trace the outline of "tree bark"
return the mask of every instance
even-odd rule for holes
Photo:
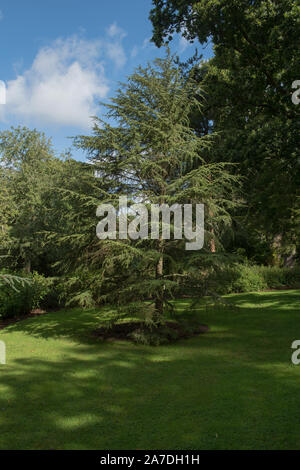
[[[31,270],[31,261],[30,259],[26,259],[24,266],[24,271],[26,274],[30,274]]]
[[[163,315],[164,306],[163,299],[163,290],[162,292],[160,288],[157,296],[155,302],[155,307],[154,320],[159,323],[159,322]],[[159,259],[156,266],[156,279],[161,279],[163,275],[163,244],[162,239],[160,239],[158,248],[160,254]]]
[[[275,266],[280,266],[282,259],[281,251],[282,245],[282,233],[279,233],[273,237],[272,246],[272,265]]]
[[[212,228],[211,233],[212,237],[210,241],[210,249],[211,253],[215,253],[216,251],[216,249],[214,237],[214,232]]]
[[[212,227],[210,231],[211,235],[211,238],[209,244],[210,242],[210,251],[211,253],[215,253],[216,252],[216,248],[214,236],[214,230]],[[213,217],[213,213],[210,209],[209,211],[209,215],[212,219]]]

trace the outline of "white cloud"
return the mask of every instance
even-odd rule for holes
[[[65,39],[58,39],[52,45],[39,50],[30,68],[7,83],[7,103],[5,107],[5,119],[12,116],[34,122],[38,121],[47,124],[74,126],[85,128],[89,126],[91,122],[90,117],[98,113],[98,101],[106,97],[109,91],[108,82],[105,73],[105,59],[111,61],[118,67],[124,65],[126,58],[121,42],[126,33],[114,23],[108,30],[106,38],[98,40],[86,40],[76,36]]]
[[[121,44],[117,43],[108,43],[107,46],[107,51],[106,51],[108,56],[115,64],[118,68],[123,67],[125,64],[127,59],[123,48]]]
[[[148,48],[153,48],[155,47],[153,43],[151,43],[151,37],[146,37],[143,41],[142,45],[140,46],[136,45],[132,48],[131,53],[131,58],[135,58],[139,53]]]
[[[124,39],[122,38],[126,37],[127,33],[115,23],[112,23],[107,30],[108,36],[113,37],[117,37],[121,39]]]
[[[189,46],[189,41],[188,43],[187,39],[182,36],[181,36],[179,40],[179,52],[184,52],[187,47]]]
[[[131,57],[134,58],[138,55],[139,51],[138,45],[137,47],[136,45],[132,48],[131,53]]]
[[[118,27],[116,23],[113,23],[107,30],[108,37],[113,39],[113,41],[107,41],[107,48],[106,52],[109,58],[114,62],[117,67],[121,67],[125,65],[127,58],[122,44],[122,40],[127,36],[126,32],[122,28]]]
[[[148,47],[150,44],[151,46],[151,39],[150,37],[148,38],[149,37],[145,38],[143,42],[142,49],[144,49]]]
[[[187,48],[192,46],[192,43],[187,39],[186,39],[185,35],[189,33],[188,32],[185,27],[183,28],[182,28],[178,36],[179,36],[178,43],[178,52],[180,53],[184,52]]]
[[[85,127],[89,124],[90,116],[95,114],[97,109],[96,100],[107,96],[108,88],[104,74],[103,65],[97,59],[99,52],[99,43],[95,41],[87,41],[74,37],[64,40],[58,40],[50,47],[42,48],[38,53],[31,67],[22,75],[18,75],[16,79],[7,82],[7,103],[5,112],[25,118],[32,119],[38,119],[45,123],[53,123],[61,125],[73,125],[81,127]]]

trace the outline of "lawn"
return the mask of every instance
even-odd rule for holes
[[[209,333],[165,346],[155,347],[135,345],[128,342],[113,342],[103,343],[90,337],[90,332],[110,313],[106,310],[83,311],[76,309],[52,313],[20,322],[0,331],[0,340],[5,341],[7,349],[7,365],[0,365],[0,449],[300,449],[300,367],[291,363],[291,342],[300,338],[300,290],[232,295],[227,298],[238,307],[198,308],[197,316],[212,328]],[[189,305],[189,300],[177,301],[178,314]]]

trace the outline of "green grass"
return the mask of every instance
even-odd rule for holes
[[[109,311],[79,310],[62,311],[20,322],[0,331],[0,339],[7,343],[7,365],[0,365],[0,449],[300,449],[299,391],[300,367],[291,364],[291,342],[300,338],[300,291],[275,292],[231,295],[229,300],[241,308],[200,308],[197,312],[198,319],[211,326],[211,333],[157,348],[134,345],[126,342],[102,343],[89,339],[89,332],[109,315]],[[178,310],[188,307],[188,301],[177,301]]]

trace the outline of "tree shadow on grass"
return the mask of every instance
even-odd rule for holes
[[[12,324],[5,328],[5,332],[21,332],[35,337],[50,338],[68,337],[81,342],[88,342],[92,341],[92,332],[97,326],[107,324],[113,320],[113,312],[110,308],[94,309],[85,310],[77,308],[78,309],[62,310],[56,312],[52,312],[36,317],[31,318]]]
[[[272,317],[267,323],[281,322],[289,324],[290,320],[286,313],[287,309],[290,313],[300,313],[300,291],[282,291],[279,293],[274,292],[262,293],[254,293],[231,295],[229,301],[239,308],[235,309],[226,306],[214,307],[210,307],[204,306],[196,310],[196,314],[203,318],[209,325],[214,318],[220,318],[225,319],[225,324],[227,327],[227,320],[229,314],[229,325],[234,319],[243,318],[243,326],[251,330],[258,320],[258,323],[265,320],[260,315],[272,313]],[[66,336],[85,342],[93,341],[91,333],[96,328],[101,325],[108,324],[113,320],[115,312],[111,307],[105,307],[107,308],[83,310],[79,308],[70,310],[62,310],[58,312],[52,312],[45,315],[24,320],[6,327],[5,331],[14,332],[22,332],[29,335],[37,337],[50,338]],[[192,302],[190,299],[183,302],[177,300],[176,304],[179,309],[179,316]]]
[[[300,330],[299,310],[293,307],[293,299],[289,310],[279,310],[276,304],[291,301],[281,293],[267,298],[274,301],[275,309],[271,310],[267,304],[261,309],[241,308],[233,312],[229,308],[198,311],[203,321],[211,326],[211,333],[158,348],[136,346],[127,342],[107,344],[95,341],[90,336],[90,332],[102,321],[109,318],[110,311],[80,311],[57,312],[12,325],[4,330],[4,335],[15,347],[14,358],[0,368],[0,449],[290,449],[300,449],[300,428],[298,395],[300,376],[300,367],[290,364],[291,342]],[[29,353],[28,347],[36,349]]]
[[[98,347],[94,345],[68,346],[60,360],[46,359],[16,359],[1,372],[0,421],[0,449],[193,449],[244,448],[300,448],[300,428],[297,397],[299,376],[294,369],[283,374],[268,363],[262,369],[256,360],[245,360],[228,354],[227,347],[223,350],[220,344],[213,350],[208,347],[199,347],[199,340],[193,339],[185,344],[164,348],[138,348],[125,344],[117,344]]]
[[[201,335],[197,344],[199,348],[213,337],[215,347],[220,342],[222,349],[238,353],[242,351],[246,353],[251,348],[263,357],[270,350],[274,360],[281,355],[289,355],[291,342],[297,338],[297,333],[300,339],[300,324],[298,303],[300,297],[299,292],[289,292],[271,293],[271,295],[251,294],[246,294],[230,297],[239,308],[235,309],[225,306],[209,308],[200,308],[191,314],[211,328],[209,333]],[[114,314],[112,308],[108,308],[84,310],[80,309],[64,310],[33,318],[10,325],[4,331],[8,333],[19,333],[28,335],[29,337],[49,339],[68,338],[80,344],[95,344],[101,347],[102,341],[94,337],[92,333],[99,326],[112,321]],[[249,306],[249,302],[259,305],[261,299],[266,303],[255,309]],[[180,308],[185,309],[190,304],[185,300],[183,307],[179,301],[179,317],[180,315]],[[180,340],[184,344],[187,340]]]

